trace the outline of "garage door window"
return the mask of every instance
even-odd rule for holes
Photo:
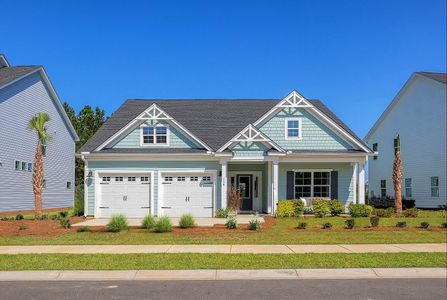
[[[185,181],[185,177],[177,177],[177,180],[180,181]]]
[[[122,182],[123,181],[123,177],[115,177],[115,181],[118,182]]]
[[[202,181],[209,182],[211,181],[211,177],[209,176],[204,176],[202,179],[204,180]]]
[[[109,177],[102,177],[102,181],[105,182],[110,182],[111,178]]]
[[[149,177],[141,177],[140,180],[142,182],[148,182],[149,181]]]
[[[136,177],[128,177],[128,181],[133,182],[137,181],[136,180]]]
[[[173,181],[173,177],[167,176],[168,177],[164,177],[164,181],[167,182],[172,182]]]
[[[198,181],[198,177],[196,176],[192,176],[191,178],[190,176],[190,181]]]

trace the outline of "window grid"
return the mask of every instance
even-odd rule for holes
[[[173,177],[169,176],[165,176],[167,177],[164,177],[164,181],[167,182],[172,182],[173,181]]]
[[[118,182],[122,182],[123,181],[123,177],[119,176],[117,176],[116,178],[115,176],[115,181]]]
[[[295,173],[295,199],[310,197],[317,198],[330,198],[330,172],[322,171],[300,171]]]
[[[380,183],[381,197],[386,197],[387,193],[386,188],[386,180],[381,180]]]
[[[150,145],[151,144],[155,145],[159,144],[162,145],[166,145],[167,143],[167,127],[165,126],[146,126],[142,127],[142,144]]]
[[[185,181],[185,177],[181,176],[179,176],[178,178],[177,176],[177,181]]]
[[[130,176],[129,178],[128,176],[128,181],[131,182],[135,182],[136,181],[136,177],[132,176]]]
[[[110,182],[111,181],[111,177],[105,176],[103,178],[102,176],[102,181],[105,182]]]
[[[190,176],[190,181],[198,181],[198,177],[196,176],[192,176],[191,178]]]
[[[411,199],[412,197],[412,178],[405,178],[405,194],[406,198]]]
[[[289,139],[300,139],[301,137],[301,120],[299,119],[286,119],[286,137]]]
[[[148,182],[149,181],[149,177],[140,177],[140,181],[143,182]]]
[[[431,197],[434,198],[439,198],[439,178],[438,176],[434,176],[432,177],[431,178]]]

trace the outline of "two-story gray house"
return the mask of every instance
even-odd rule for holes
[[[74,187],[75,142],[78,138],[74,129],[64,110],[60,100],[42,66],[11,66],[4,55],[0,55],[0,211],[9,211],[30,210],[34,209],[34,199],[32,183],[32,174],[35,151],[37,141],[36,134],[27,129],[28,122],[32,116],[39,112],[47,112],[51,119],[48,127],[52,140],[44,146],[44,164],[45,186],[43,192],[43,209],[73,207]]]

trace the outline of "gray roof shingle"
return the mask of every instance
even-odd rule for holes
[[[193,134],[204,142],[215,151],[226,143],[249,124],[253,123],[275,106],[281,99],[187,99],[181,100],[177,99],[153,100],[132,99],[126,101],[108,120],[98,131],[80,150],[80,152],[92,152],[114,134],[154,103],[164,110]],[[345,130],[355,137],[361,144],[367,146],[356,135],[319,100],[309,100],[314,106]],[[105,152],[110,150],[105,149],[99,152]]]
[[[447,75],[446,73],[442,73],[426,72],[416,72],[416,73],[424,76],[442,83],[447,84]]]
[[[42,67],[40,66],[18,66],[14,67],[8,67],[0,68],[0,87],[1,87],[14,80],[32,72]]]

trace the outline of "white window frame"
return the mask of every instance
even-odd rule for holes
[[[285,118],[285,139],[288,140],[302,140],[302,119],[300,118]],[[298,121],[298,137],[289,137],[288,134],[289,127],[288,126],[288,122],[290,121]],[[293,129],[297,129],[295,128],[290,128]]]
[[[412,178],[405,178],[404,181],[405,197],[405,198],[410,199],[414,198],[413,197],[413,191]],[[407,182],[409,182],[409,185],[407,185]],[[411,194],[410,196],[407,194]],[[410,193],[407,192],[410,191]]]
[[[71,190],[72,188],[72,182],[70,181],[66,181],[66,188],[67,190]]]
[[[145,123],[140,125],[140,146],[145,147],[168,147],[170,144],[170,128],[168,124],[157,124],[153,125],[145,124]],[[144,128],[148,128],[146,127],[150,127],[154,128],[153,139],[154,137],[154,143],[150,144],[148,143],[144,143],[143,132]],[[165,127],[166,129],[166,143],[157,143],[156,134],[156,127]]]
[[[430,184],[431,188],[430,190],[431,198],[440,198],[439,193],[440,195],[439,186],[439,176],[431,176],[430,179]],[[437,196],[433,196],[433,190],[434,188],[437,189]],[[437,178],[437,185],[433,185],[433,178]]]
[[[294,173],[294,198],[296,195],[296,173],[301,172],[310,172],[311,174],[311,185],[310,183],[311,190],[311,194],[310,198],[323,199],[331,199],[332,195],[331,194],[331,175],[332,169],[296,169],[292,170]],[[329,184],[327,185],[316,185],[319,186],[329,186],[329,196],[327,197],[319,197],[321,196],[315,197],[314,194],[314,173],[317,173],[315,172],[320,172],[329,173]],[[304,186],[310,186],[308,185],[301,185]]]
[[[382,198],[386,198],[387,196],[387,180],[385,179],[381,179],[379,183],[380,191],[380,197]],[[383,180],[385,184],[385,187],[383,188],[381,183],[382,183]],[[385,191],[385,195],[382,195],[383,190]]]

